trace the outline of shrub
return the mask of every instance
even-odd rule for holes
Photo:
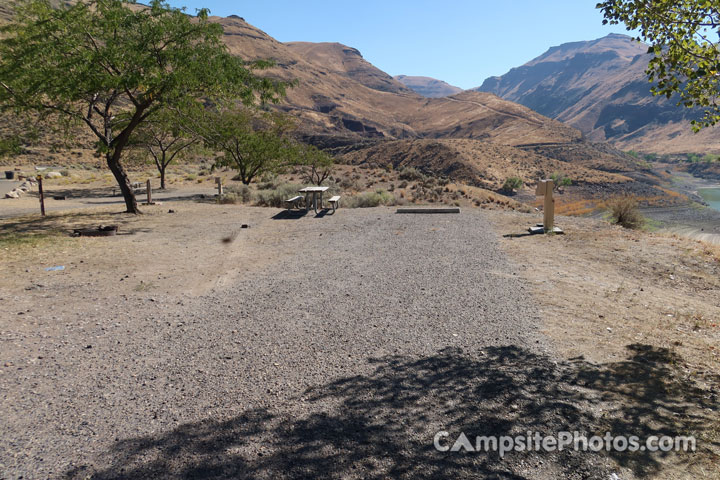
[[[644,223],[644,219],[639,210],[637,200],[629,195],[611,200],[608,205],[609,205],[611,216],[613,223],[619,224],[625,228],[634,229],[640,228]]]
[[[401,180],[416,181],[424,181],[426,176],[415,168],[411,167],[403,167],[399,173],[399,177]]]
[[[554,172],[550,177],[553,181],[555,187],[564,186],[568,186],[572,185],[572,180],[563,173],[561,172]]]
[[[225,193],[234,195],[239,201],[235,203],[249,203],[252,198],[252,192],[251,188],[247,185],[242,185],[237,186],[233,185],[231,186],[225,187]]]
[[[259,206],[265,206],[281,208],[285,206],[285,201],[288,199],[298,195],[298,190],[302,188],[302,186],[293,184],[282,184],[273,189],[258,190],[256,193],[256,198],[255,203]]]
[[[397,204],[395,196],[383,190],[379,190],[375,192],[367,192],[354,196],[350,197],[344,205],[349,208],[364,208],[377,207],[383,205],[388,206]]]
[[[60,172],[63,177],[67,177],[71,175],[70,174],[69,170],[65,169],[63,170],[60,171]]]
[[[224,194],[220,196],[216,199],[219,204],[233,204],[242,203],[242,202],[235,193],[224,193]]]
[[[502,189],[506,191],[512,191],[518,189],[522,187],[523,183],[522,179],[518,177],[510,177],[505,180]]]

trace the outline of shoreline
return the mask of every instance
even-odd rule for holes
[[[675,234],[695,240],[700,240],[715,245],[720,245],[720,211],[707,206],[697,205],[688,205],[676,207],[661,207],[640,209],[641,214],[645,217],[661,231]]]

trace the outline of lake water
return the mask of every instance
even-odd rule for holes
[[[720,211],[720,188],[704,188],[702,189],[698,189],[698,193],[710,206],[712,208]]]

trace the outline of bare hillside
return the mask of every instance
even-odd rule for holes
[[[591,141],[607,141],[624,150],[634,149],[647,152],[664,153],[705,152],[720,153],[720,144],[715,127],[696,134],[692,133],[689,122],[701,115],[676,105],[677,100],[653,96],[645,73],[650,57],[647,53],[647,46],[625,35],[612,34],[593,41],[567,43],[550,49],[544,54],[519,67],[512,69],[503,76],[489,78],[476,90],[494,93],[508,100],[520,103],[542,114],[566,123],[582,131]]]
[[[630,178],[621,175],[589,169],[579,165],[550,158],[518,148],[472,139],[421,139],[382,142],[370,147],[345,153],[342,157],[347,163],[356,164],[368,163],[372,166],[390,166],[395,169],[406,167],[414,167],[431,174],[446,176],[456,181],[492,190],[500,189],[507,178],[514,176],[519,177],[527,182],[533,182],[539,178],[546,178],[556,172],[562,172],[579,184],[604,184],[633,182]]]

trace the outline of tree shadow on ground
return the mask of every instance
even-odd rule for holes
[[[675,359],[668,350],[633,344],[629,360],[597,366],[580,359],[561,363],[516,346],[494,347],[471,353],[449,348],[429,357],[390,356],[371,360],[375,369],[370,375],[346,377],[306,391],[302,398],[288,398],[281,410],[251,409],[225,421],[208,420],[184,425],[164,434],[122,440],[97,460],[98,469],[88,465],[66,472],[66,478],[118,479],[123,478],[194,478],[198,479],[275,478],[492,478],[513,479],[534,478],[609,479],[615,462],[631,470],[639,477],[657,478],[669,462],[680,466],[698,461],[697,454],[560,451],[550,452],[509,452],[503,459],[495,452],[439,452],[432,446],[436,431],[450,432],[444,441],[449,447],[463,431],[474,445],[476,436],[526,435],[529,430],[549,436],[561,431],[579,431],[591,435],[611,431],[616,435],[702,435],[716,423],[717,400],[710,401],[705,393],[673,372]],[[698,445],[704,451],[717,445]]]
[[[116,224],[125,225],[138,217],[124,212],[64,212],[51,212],[45,217],[38,215],[27,215],[10,219],[0,220],[0,227],[3,234],[43,234],[64,231],[71,233],[73,228],[84,226]]]
[[[108,186],[88,188],[71,188],[45,184],[43,189],[46,198],[50,198],[54,196],[64,196],[68,199],[79,199],[105,197],[113,197],[112,193],[113,187]],[[32,192],[37,196],[38,192],[36,190]],[[119,199],[122,200],[122,196],[118,196]]]

